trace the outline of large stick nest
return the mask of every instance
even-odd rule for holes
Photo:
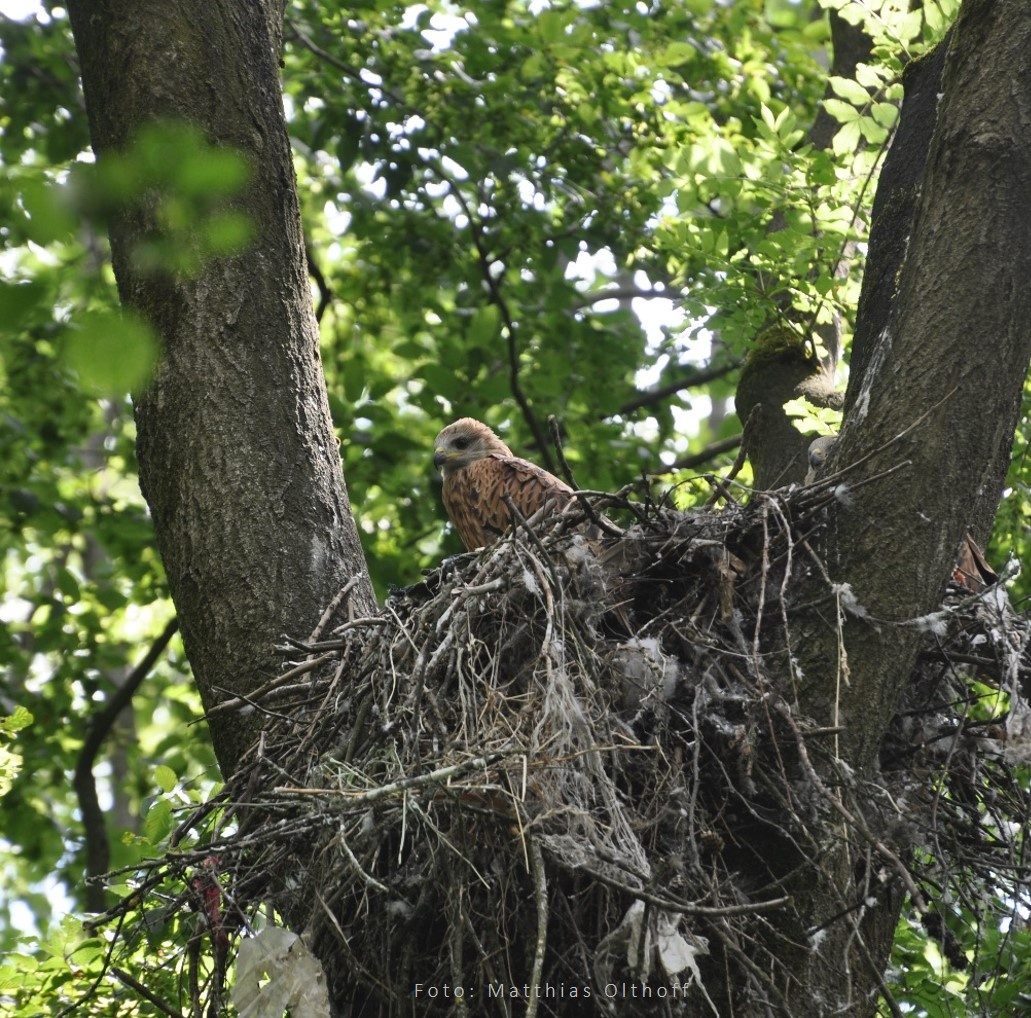
[[[291,646],[283,674],[250,697],[221,707],[267,712],[266,733],[225,789],[223,811],[193,814],[181,827],[160,878],[179,882],[198,911],[198,935],[215,944],[213,985],[224,975],[227,939],[280,914],[324,963],[336,999],[352,999],[354,1014],[631,1014],[784,1013],[785,959],[824,933],[795,901],[798,887],[827,879],[841,899],[833,922],[847,924],[852,953],[865,951],[864,908],[909,894],[917,918],[956,893],[980,910],[1001,885],[1017,900],[1024,897],[1021,851],[1029,800],[1011,765],[1026,755],[1024,681],[1029,625],[1011,610],[1001,586],[976,595],[950,587],[874,772],[856,776],[836,762],[837,732],[806,717],[764,664],[799,575],[819,567],[813,540],[833,488],[817,487],[762,494],[713,514],[637,505],[623,537],[594,536],[569,517],[544,537],[523,525],[485,552],[454,558],[413,588],[397,591],[375,617],[347,619],[345,589],[310,640]],[[222,894],[220,910],[201,892],[215,885]]]

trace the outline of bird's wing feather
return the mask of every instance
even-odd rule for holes
[[[515,457],[492,454],[469,464],[445,480],[443,494],[445,508],[467,548],[472,549],[492,543],[511,523],[510,512],[504,500],[506,495],[524,517],[530,517],[546,506],[556,512],[563,509],[573,491],[557,477],[529,462]]]
[[[999,581],[999,577],[986,561],[980,548],[968,532],[964,538],[953,572],[952,580],[976,593]]]

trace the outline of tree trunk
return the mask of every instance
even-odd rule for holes
[[[1021,0],[967,0],[945,50],[940,89],[934,85],[940,53],[906,76],[910,94],[895,143],[912,147],[892,154],[877,202],[895,214],[876,223],[858,337],[860,359],[850,379],[844,425],[829,470],[855,465],[844,480],[818,553],[837,594],[828,599],[825,579],[814,570],[794,598],[802,607],[791,616],[784,680],[797,686],[806,714],[828,725],[841,725],[840,758],[859,780],[876,769],[878,751],[925,634],[916,621],[936,609],[966,531],[983,530],[998,506],[1031,350],[1031,295],[1026,284],[1031,265],[1031,95],[1031,8]],[[830,927],[809,960],[815,1012],[869,1015],[873,1004],[855,989],[845,1012],[827,1004],[846,1000],[837,968],[850,932],[841,923]],[[874,918],[877,940],[868,940],[870,964],[856,968],[852,979],[864,982],[885,965],[900,898]],[[824,895],[825,888],[799,881],[799,904],[809,908],[813,929],[843,906]],[[918,122],[934,122],[934,133],[919,130]]]
[[[977,521],[994,516],[1000,497],[1031,349],[1031,294],[1025,284],[1031,267],[1031,237],[1025,227],[1031,214],[1031,9],[1019,0],[967,0],[949,46],[934,132],[901,274],[887,310],[867,304],[867,313],[881,315],[886,325],[876,337],[864,370],[852,376],[844,424],[831,466],[836,470],[869,455],[848,482],[852,489],[833,511],[825,556],[831,580],[850,586],[842,601],[852,677],[839,705],[849,727],[849,758],[860,767],[871,763],[915,654],[919,631],[906,623],[936,608],[965,533]],[[813,662],[807,689],[830,710],[834,678]]]
[[[278,669],[271,647],[281,635],[311,632],[326,605],[352,575],[362,576],[350,603],[361,614],[374,603],[337,455],[323,378],[278,73],[280,4],[198,0],[142,4],[132,0],[74,0],[68,5],[80,60],[93,145],[99,159],[130,144],[141,125],[161,119],[181,119],[199,126],[210,142],[244,152],[254,173],[237,204],[257,231],[252,245],[242,254],[209,262],[195,278],[175,278],[146,271],[133,261],[138,242],[158,228],[143,205],[123,210],[110,225],[113,261],[123,302],[153,321],[164,343],[164,356],[151,386],[136,400],[139,469],[191,664],[207,708],[230,694],[246,694]],[[227,774],[252,741],[255,729],[236,715],[212,722],[215,750]]]

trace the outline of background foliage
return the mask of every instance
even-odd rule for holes
[[[613,490],[642,475],[682,503],[709,493],[697,474],[730,464],[741,424],[729,411],[739,365],[757,334],[777,323],[813,345],[816,325],[840,321],[847,348],[862,259],[835,273],[844,252],[864,241],[879,159],[896,118],[902,67],[941,37],[955,13],[957,0],[757,0],[614,4],[291,1],[287,8],[283,75],[328,386],[346,474],[376,587],[408,583],[459,543],[445,528],[428,454],[437,429],[458,415],[478,416],[499,429],[513,447],[548,463],[547,416],[556,415],[566,432],[566,454],[582,487]],[[179,126],[158,127],[101,174],[92,166],[73,47],[63,7],[48,3],[0,16],[0,565],[0,716],[0,839],[0,992],[28,1014],[74,998],[102,962],[104,943],[84,938],[78,916],[99,905],[87,895],[81,778],[90,731],[173,614],[135,474],[130,390],[145,379],[157,346],[147,327],[119,313],[103,232],[106,217],[123,202],[157,201],[165,231],[141,256],[192,273],[246,245],[249,227],[225,210],[248,168]],[[160,851],[177,809],[210,793],[218,779],[180,644],[174,638],[104,739],[93,767],[115,869]],[[948,965],[920,925],[906,920],[898,932],[896,992],[922,1014],[994,1013],[993,990]],[[1022,427],[990,558],[1024,557],[1028,432]],[[869,32],[873,50],[851,78],[828,76],[829,11]],[[167,961],[165,999],[175,999],[187,929],[165,928],[138,935],[139,948]],[[1008,985],[1026,986],[1026,934],[1016,929],[999,932],[1012,965]],[[814,146],[808,134],[818,115],[833,118],[830,147]],[[131,993],[108,979],[101,998],[114,1014]],[[973,928],[959,907],[957,931]]]

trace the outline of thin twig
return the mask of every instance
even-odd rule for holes
[[[305,248],[306,258],[309,274],[316,284],[320,298],[314,312],[317,323],[321,324],[322,318],[332,299],[332,291],[315,257],[311,244],[306,239]]]
[[[356,573],[347,582],[327,606],[315,628],[309,636],[308,643],[313,643],[317,642],[340,606],[349,596],[362,577]]]
[[[557,418],[553,415],[549,415],[548,424],[554,449],[563,475],[568,484],[573,488],[573,495],[585,515],[592,525],[612,536],[621,536],[621,530],[596,512],[586,496],[580,489],[565,457],[561,439],[561,429]]]
[[[275,794],[284,795],[342,797],[353,803],[369,803],[419,787],[446,782],[451,779],[476,770],[485,769],[510,754],[502,752],[497,752],[434,770],[426,774],[416,775],[358,792],[345,789],[327,787],[277,786],[272,789]]]
[[[549,914],[546,870],[540,846],[536,838],[532,836],[529,840],[529,855],[534,886],[534,893],[537,916],[537,924],[531,975],[529,984],[532,988],[527,1007],[526,1018],[536,1018],[540,997],[539,990],[542,980],[547,942],[547,930]]]
[[[654,476],[683,471],[692,471],[704,466],[716,458],[734,450],[738,448],[742,441],[742,435],[738,434],[727,438],[715,441],[699,452],[681,457],[668,466],[649,468],[644,472],[648,475]]]
[[[171,1018],[183,1018],[182,1014],[157,996],[142,983],[120,968],[111,967],[110,972],[125,985],[133,990]]]
[[[571,488],[578,491],[579,487],[565,456],[562,442],[561,429],[558,419],[555,415],[549,415],[547,421],[552,443],[562,475]],[[589,508],[584,510],[589,512]]]
[[[243,694],[224,700],[210,708],[207,712],[208,717],[254,704],[262,699],[271,692],[286,684],[291,683],[300,676],[317,669],[329,661],[334,660],[334,655],[326,653],[316,658],[309,658],[273,679],[267,682],[251,693],[244,695]]]
[[[603,419],[615,416],[625,416],[643,408],[653,406],[686,389],[708,384],[726,376],[739,368],[741,361],[734,360],[724,364],[696,370],[683,377],[656,388],[642,391],[634,398],[621,405],[617,411],[603,415]]]

